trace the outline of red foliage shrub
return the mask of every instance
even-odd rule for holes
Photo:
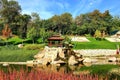
[[[2,31],[2,36],[6,38],[9,38],[11,36],[12,32],[10,28],[9,29],[8,25],[7,23]]]
[[[41,71],[43,70],[40,71],[32,69],[31,71],[26,70],[22,69],[18,70],[20,71],[14,70],[9,69],[8,72],[4,72],[3,70],[0,70],[0,80],[98,80],[98,76],[97,75],[93,76],[88,74],[86,75],[82,74],[78,75],[74,75],[71,73],[67,73],[69,74],[65,73],[61,74],[62,73],[55,72],[51,72]]]

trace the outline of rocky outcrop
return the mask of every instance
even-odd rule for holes
[[[38,54],[33,57],[37,59],[36,60],[38,63],[39,64],[45,65],[50,64],[59,64],[68,63],[69,65],[73,65],[78,63],[83,60],[82,59],[82,58],[80,54],[79,53],[75,53],[75,52],[68,49],[63,48],[59,47],[57,48],[51,47],[53,48],[45,47],[43,51],[39,52]]]
[[[104,61],[104,63],[113,62],[120,62],[120,59],[118,58],[116,58],[116,50],[106,49],[90,49],[74,50],[67,48],[63,48],[59,47],[57,48],[53,48],[45,47],[43,51],[40,51],[37,55],[33,56],[37,59],[34,61],[39,64],[45,65],[52,64],[58,64],[56,65],[64,64],[73,65],[82,63],[85,64],[87,63],[96,64],[102,63],[102,65]]]

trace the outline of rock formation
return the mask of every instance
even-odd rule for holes
[[[57,48],[53,47],[48,47],[46,46],[43,51],[39,52],[38,54],[33,57],[37,59],[35,61],[39,64],[45,65],[52,64],[60,64],[58,65],[63,64],[73,65],[78,64],[81,62],[82,62],[83,58],[82,60],[82,55],[78,54],[80,53],[75,53],[73,50],[61,47],[55,47]]]

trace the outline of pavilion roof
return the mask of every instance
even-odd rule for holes
[[[59,35],[54,35],[51,37],[47,39],[50,40],[64,40],[64,38],[63,38]]]

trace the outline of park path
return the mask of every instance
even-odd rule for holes
[[[110,37],[106,37],[105,39],[111,42],[120,42],[120,38]]]
[[[86,37],[82,36],[70,36],[70,37],[72,41],[83,42],[90,42]]]

